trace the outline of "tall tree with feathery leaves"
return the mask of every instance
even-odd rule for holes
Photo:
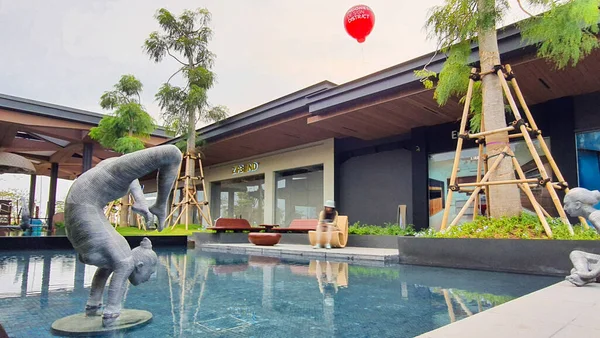
[[[100,102],[100,106],[104,109],[113,110],[110,114],[103,117],[98,126],[90,129],[90,137],[98,142],[104,147],[118,152],[124,154],[144,149],[145,147],[143,140],[148,137],[156,128],[154,121],[150,115],[145,111],[141,103],[142,83],[132,75],[123,75],[114,87],[114,90],[105,92],[101,97]],[[129,208],[128,203],[123,203],[121,210],[120,223],[121,227],[127,225],[129,216]],[[129,193],[121,199],[128,202],[129,199]]]
[[[559,69],[575,65],[599,46],[598,39],[600,12],[600,0],[516,0],[516,5],[506,0],[445,0],[445,5],[433,7],[426,25],[431,37],[437,39],[442,51],[449,54],[439,75],[426,69],[415,71],[416,76],[420,78],[426,87],[433,88],[434,84],[432,79],[437,78],[437,85],[433,96],[440,105],[444,105],[451,96],[464,96],[467,90],[471,66],[468,59],[471,53],[470,44],[478,41],[481,72],[488,72],[501,63],[497,40],[496,28],[511,7],[515,5],[530,16],[519,24],[523,40],[536,44],[538,56],[549,59]],[[472,131],[478,131],[483,117],[485,131],[506,127],[504,98],[499,78],[492,76],[483,76],[481,83],[476,83],[472,96],[470,125]],[[495,217],[518,215],[522,209],[517,185],[490,185],[491,215]],[[508,132],[486,136],[487,152],[488,156],[495,156],[509,143]],[[510,160],[504,160],[489,181],[514,179],[514,171]],[[529,6],[540,9],[543,14],[533,15],[525,8]]]
[[[185,10],[177,17],[162,7],[155,16],[163,32],[154,32],[145,40],[144,48],[151,59],[158,63],[162,61],[165,57],[169,57],[178,63],[179,67],[160,88],[156,96],[162,111],[162,117],[166,122],[166,128],[178,136],[182,135],[186,142],[186,153],[196,155],[198,145],[196,131],[196,125],[200,120],[208,123],[219,121],[227,117],[229,111],[223,106],[211,106],[207,99],[207,91],[214,85],[215,76],[211,69],[214,63],[215,56],[207,47],[213,33],[210,27],[211,15],[207,9]],[[180,72],[183,76],[185,84],[182,88],[169,83]],[[195,171],[194,162],[188,158],[186,165],[186,175],[193,176]],[[193,208],[188,208],[189,216]]]
[[[98,141],[104,147],[116,151],[123,154],[140,150],[145,148],[143,139],[148,138],[156,128],[155,124],[151,116],[146,112],[141,104],[140,96],[142,89],[142,83],[132,75],[123,75],[114,87],[114,90],[105,92],[101,97],[100,102],[100,106],[104,109],[113,110],[111,113],[103,117],[98,126],[91,129],[90,134],[91,138]]]

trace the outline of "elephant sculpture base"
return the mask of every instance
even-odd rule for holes
[[[76,336],[85,336],[100,335],[130,330],[148,324],[152,319],[153,315],[149,311],[130,309],[123,309],[117,321],[112,325],[108,327],[103,327],[101,314],[93,316],[88,316],[84,313],[80,313],[62,318],[55,321],[52,325],[52,332],[59,335]]]

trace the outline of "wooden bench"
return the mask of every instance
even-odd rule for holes
[[[249,231],[247,232],[258,232],[266,229],[263,227],[252,227],[246,219],[228,218],[219,218],[216,222],[214,227],[208,227],[207,230],[214,230],[218,233],[224,232],[226,231],[241,232]]]
[[[282,227],[277,228],[273,228],[272,231],[277,232],[281,232],[286,233],[284,232],[295,233],[307,233],[315,230],[318,223],[318,219],[295,219],[290,223],[289,227],[282,228]]]

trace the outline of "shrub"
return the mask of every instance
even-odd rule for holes
[[[398,236],[414,235],[415,231],[412,225],[407,225],[405,230],[397,224],[386,223],[382,226],[375,225],[361,224],[359,221],[350,226],[348,230],[349,234],[363,235]]]
[[[418,233],[414,236],[420,237],[439,238],[492,238],[499,239],[549,239],[536,215],[523,213],[519,216],[496,218],[488,218],[480,216],[473,221],[454,226],[444,232],[438,232],[432,229],[428,229]],[[562,240],[599,240],[600,236],[593,228],[585,229],[579,224],[573,226],[574,235],[570,235],[567,225],[562,222],[559,218],[546,218],[553,234],[553,239]]]

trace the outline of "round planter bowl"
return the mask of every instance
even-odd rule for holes
[[[281,238],[281,234],[279,233],[249,233],[248,238],[250,243],[261,246],[272,246],[278,244]]]

